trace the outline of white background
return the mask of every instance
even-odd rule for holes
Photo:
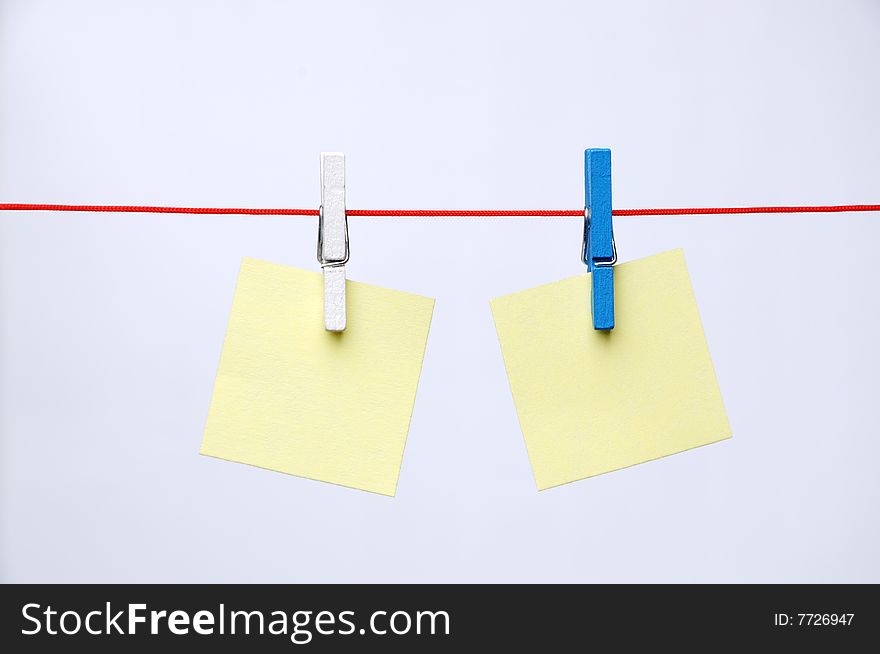
[[[754,581],[880,582],[880,434],[877,428],[880,215],[619,218],[614,229],[622,261],[683,246],[735,438],[729,441],[541,493],[536,493],[487,303],[489,298],[584,272],[579,260],[582,226],[577,219],[446,220],[352,218],[350,278],[438,298],[396,499],[391,499],[197,455],[239,264],[244,255],[317,270],[315,218],[6,213],[0,217],[0,574],[3,581],[553,582]],[[577,208],[583,205],[583,147],[613,148],[615,207],[880,202],[880,2],[804,2],[380,3],[7,1],[0,3],[0,201],[317,207],[321,150],[346,152],[349,208]]]

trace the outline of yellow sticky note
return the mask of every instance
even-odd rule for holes
[[[201,450],[202,454],[387,495],[395,493],[433,309],[434,299],[351,281],[347,282],[347,328],[339,334],[325,331],[323,321],[323,282],[321,273],[245,258],[241,267]]]
[[[491,305],[515,404],[537,485],[540,490],[618,469],[729,438],[731,432],[700,321],[682,250],[674,250],[614,267],[616,325],[612,332],[595,331],[591,323],[589,273],[492,300]]]

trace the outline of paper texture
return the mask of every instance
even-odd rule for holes
[[[347,283],[348,325],[343,333],[326,332],[323,323],[323,283],[322,274],[246,258],[242,264],[200,453],[292,474],[394,496],[434,305],[433,299],[351,281]]]
[[[492,300],[491,305],[516,408],[539,490],[626,467],[731,437],[731,432],[709,354],[682,251],[674,250],[614,267],[616,327],[612,332],[595,331],[591,326],[589,273]]]

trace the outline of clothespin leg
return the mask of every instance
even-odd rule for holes
[[[593,324],[595,330],[612,330],[614,326],[614,299],[613,266],[595,266],[592,271],[592,297],[591,301]]]
[[[343,332],[346,327],[346,274],[344,265],[323,267],[324,289],[324,316],[325,330],[333,332]]]

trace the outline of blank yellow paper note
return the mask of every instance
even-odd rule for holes
[[[326,332],[323,323],[323,283],[322,274],[245,258],[241,268],[202,445],[202,454],[387,495],[395,493],[434,304],[433,299],[351,281],[347,283],[347,327],[343,333]]]
[[[705,340],[682,251],[675,250],[614,267],[616,325],[612,333],[595,331],[590,318],[590,275],[578,276],[492,300],[491,306],[515,403],[537,485],[540,490],[730,438],[731,432]]]

